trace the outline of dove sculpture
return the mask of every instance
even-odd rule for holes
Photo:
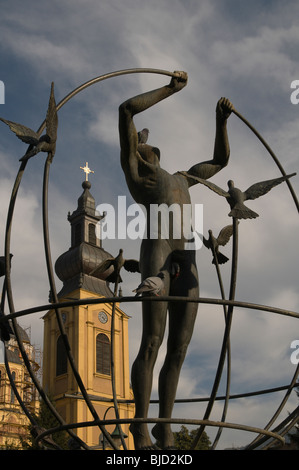
[[[207,187],[218,194],[226,198],[231,208],[229,216],[239,219],[251,219],[259,216],[257,213],[245,206],[244,201],[256,199],[268,193],[271,189],[295,175],[297,174],[294,173],[277,178],[256,183],[251,186],[245,191],[243,191],[235,187],[233,180],[228,180],[228,191],[224,190],[215,184],[208,181],[189,174],[186,172],[178,172],[186,177],[193,179]]]
[[[138,143],[141,144],[145,144],[147,142],[149,133],[149,129],[145,128],[143,130],[138,132]]]
[[[27,160],[40,152],[47,152],[52,155],[52,160],[55,154],[57,135],[58,121],[56,105],[54,93],[54,84],[52,81],[51,90],[46,119],[46,134],[40,136],[33,130],[21,124],[1,118],[0,120],[9,126],[10,130],[15,133],[18,138],[25,143],[30,145],[25,155],[19,161],[23,161]]]
[[[217,238],[213,234],[212,230],[208,231],[209,235],[208,239],[203,236],[203,242],[206,248],[210,249],[214,252],[217,259],[218,264],[222,264],[226,263],[229,259],[219,251],[219,246],[225,246],[230,239],[233,233],[233,225],[228,225],[221,229]],[[212,264],[216,264],[213,256]]]
[[[150,294],[158,296],[160,291],[163,289],[164,285],[164,274],[160,273],[156,276],[149,277],[142,281],[141,283],[137,288],[132,291],[136,293],[136,297],[143,294]]]
[[[118,282],[122,282],[120,275],[120,270],[124,267],[127,271],[132,272],[140,272],[139,267],[139,261],[132,259],[125,260],[123,256],[123,249],[120,249],[118,255],[114,258],[109,258],[104,261],[96,268],[90,272],[90,276],[96,276],[106,271],[111,267],[113,267],[113,272],[107,276],[106,281],[114,283]]]

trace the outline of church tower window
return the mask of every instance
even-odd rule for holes
[[[110,348],[110,341],[108,337],[104,334],[98,334],[96,338],[96,372],[101,374],[110,375],[110,361],[111,357]]]
[[[67,373],[67,358],[66,351],[62,336],[59,336],[57,341],[56,358],[56,376],[58,376]]]

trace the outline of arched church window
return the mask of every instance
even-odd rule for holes
[[[62,336],[59,336],[58,341],[57,339],[56,358],[56,376],[58,376],[67,373],[67,356],[65,347]]]
[[[110,341],[108,337],[104,334],[103,335],[102,333],[97,335],[96,340],[96,372],[101,374],[110,375],[110,364],[111,356],[110,345]]]

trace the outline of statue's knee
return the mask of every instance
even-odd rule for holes
[[[161,340],[159,336],[150,336],[144,344],[143,350],[144,352],[145,359],[148,360],[152,358],[152,357],[156,357],[156,356],[161,345]]]
[[[170,361],[177,366],[181,366],[184,361],[187,352],[188,344],[186,344],[177,348],[173,351],[170,354]]]

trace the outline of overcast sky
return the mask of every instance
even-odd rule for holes
[[[189,169],[193,164],[211,157],[214,143],[216,103],[221,96],[229,98],[237,110],[256,128],[273,150],[287,173],[298,172],[299,106],[291,102],[292,82],[299,79],[298,60],[299,36],[299,4],[295,1],[146,0],[71,0],[33,1],[12,0],[1,4],[0,35],[0,80],[5,84],[5,104],[0,104],[0,116],[26,125],[36,130],[44,120],[51,82],[55,81],[55,93],[57,103],[78,86],[97,76],[123,69],[145,67],[171,71],[184,69],[189,75],[188,86],[180,93],[136,117],[136,128],[149,127],[150,143],[161,148],[161,165],[170,172]],[[95,204],[110,203],[117,207],[118,196],[126,196],[128,205],[132,203],[119,162],[118,105],[133,95],[170,83],[170,78],[151,74],[137,74],[118,77],[96,84],[77,95],[59,111],[59,131],[57,149],[50,176],[50,215],[51,249],[53,261],[70,247],[70,229],[66,214],[76,209],[84,175],[80,169],[87,160],[94,173],[90,178]],[[237,290],[237,300],[274,306],[299,312],[298,275],[298,213],[287,187],[284,183],[265,196],[247,204],[261,217],[240,223],[240,243]],[[289,384],[296,367],[290,362],[291,342],[299,337],[297,319],[258,311],[235,308],[231,338],[232,358],[232,394],[247,392]],[[17,310],[47,303],[49,290],[43,248],[41,217],[41,193],[45,156],[41,154],[28,162],[17,201],[12,238],[14,299]],[[207,397],[210,392],[220,351],[224,327],[222,307],[200,305],[195,331],[182,372],[177,398]],[[212,180],[225,189],[230,178],[244,190],[255,182],[282,176],[268,152],[244,123],[232,114],[228,123],[231,154],[229,165]],[[25,147],[1,122],[0,133],[0,197],[2,252],[9,198]],[[262,398],[232,400],[226,421],[263,427],[277,408],[282,396],[270,395]],[[231,221],[226,201],[202,186],[196,185],[191,190],[192,204],[204,204],[204,236],[210,228],[216,234]],[[210,252],[202,247],[197,256],[202,297],[219,298],[220,294]],[[122,306],[130,316],[130,361],[134,358],[139,345],[140,331],[140,306],[127,304]],[[105,241],[104,248],[116,255],[120,247],[125,248],[125,257],[137,257],[139,242],[128,240]],[[31,328],[32,343],[42,346],[42,313],[20,319],[21,325]],[[252,435],[229,430],[223,432],[219,448],[244,445],[252,439]],[[197,403],[175,407],[174,417],[201,418],[205,408]],[[124,274],[123,293],[128,296],[139,282],[139,276]],[[222,270],[228,297],[230,262]],[[298,404],[294,393],[284,412],[283,418]],[[222,409],[218,401],[210,418],[220,420]],[[297,176],[291,180],[295,191],[299,194],[299,185]],[[231,259],[231,244],[222,249]],[[206,430],[213,440],[215,429]],[[158,366],[162,365],[163,355],[158,360]]]

